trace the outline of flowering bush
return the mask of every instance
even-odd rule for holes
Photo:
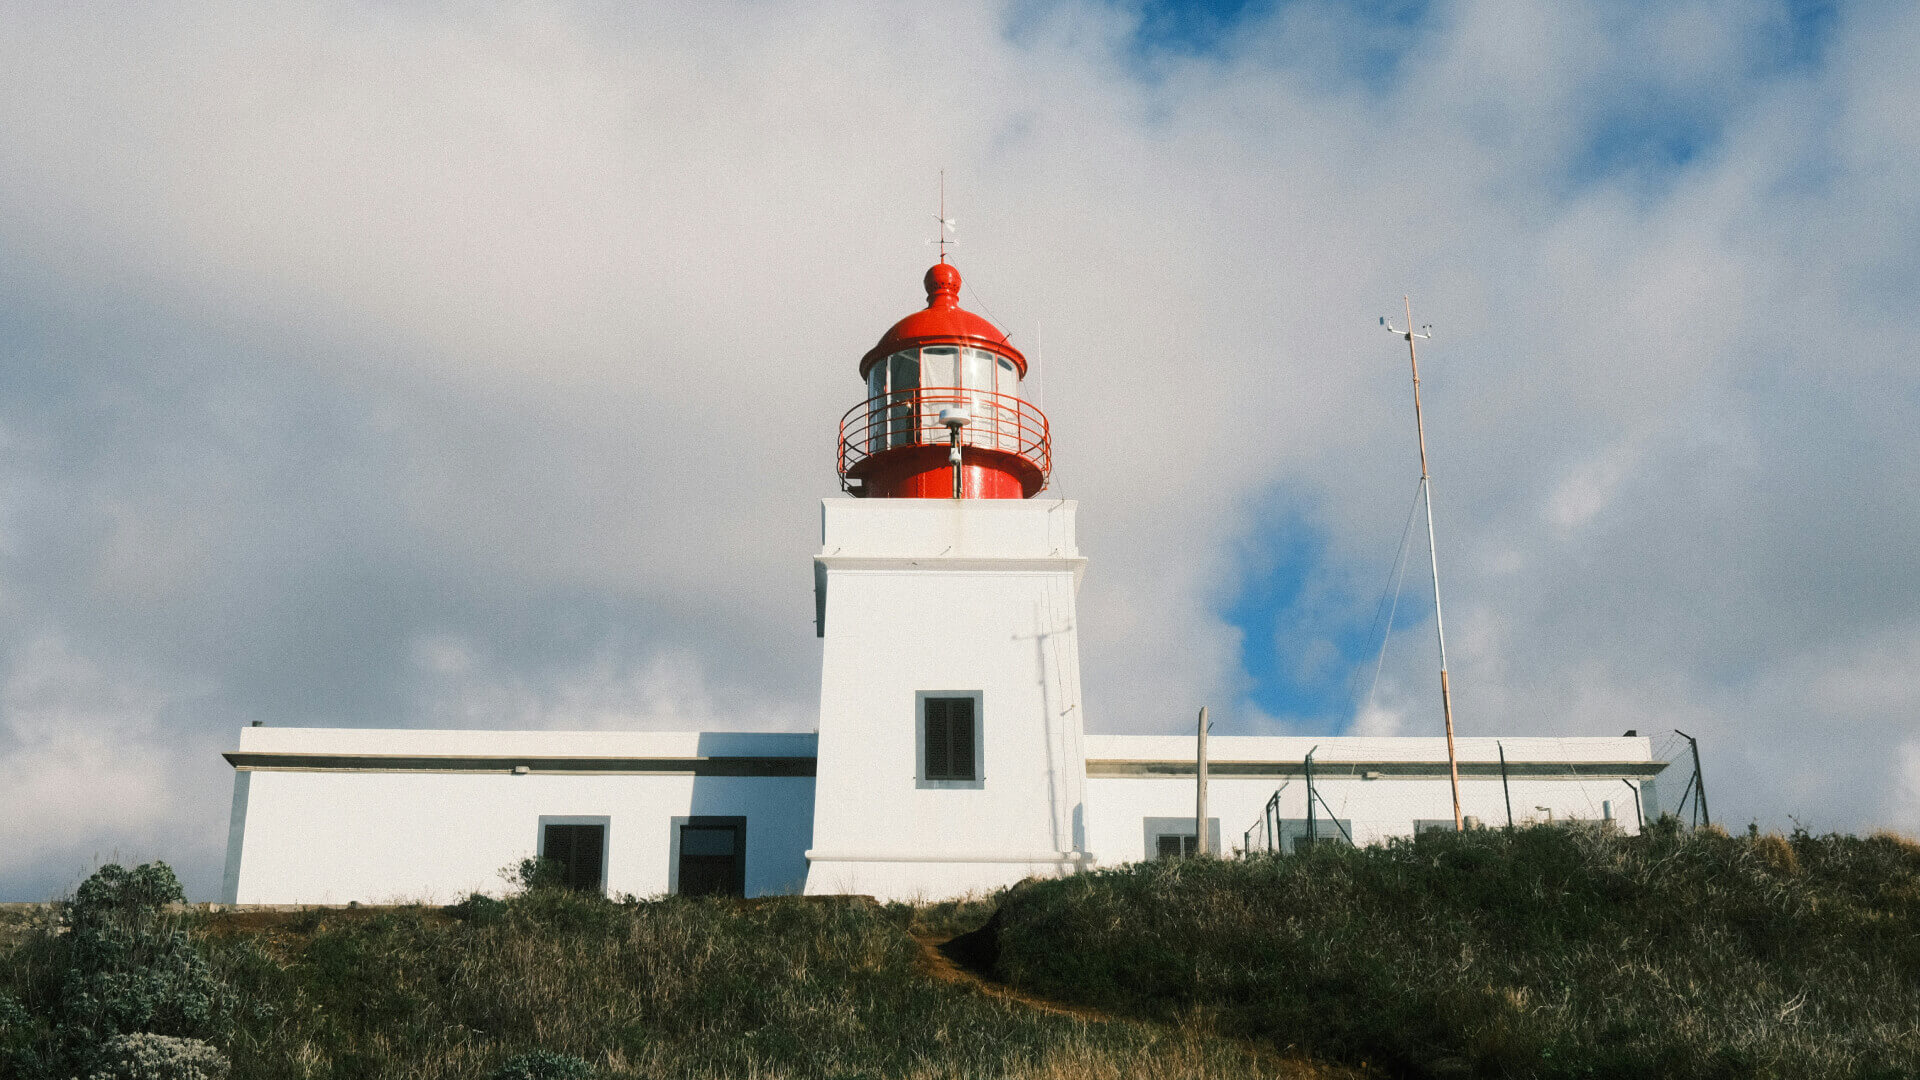
[[[587,1062],[577,1057],[544,1050],[534,1050],[516,1056],[506,1061],[491,1074],[490,1080],[586,1080],[593,1072]]]
[[[226,1080],[229,1074],[229,1061],[219,1050],[207,1043],[196,1039],[140,1033],[115,1037],[104,1045],[91,1080]]]

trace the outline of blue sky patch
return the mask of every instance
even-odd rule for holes
[[[1275,8],[1274,0],[1150,0],[1142,6],[1135,41],[1141,51],[1166,50],[1197,55],[1220,52],[1245,22],[1268,15]]]
[[[1645,177],[1660,176],[1685,167],[1720,138],[1719,118],[1692,114],[1685,110],[1650,101],[1638,107],[1620,109],[1601,118],[1569,171],[1576,182],[1635,174]]]
[[[1763,62],[1777,68],[1791,69],[1818,66],[1839,22],[1838,4],[1830,0],[1786,0],[1786,17],[1766,34],[1757,51]]]
[[[1222,617],[1242,631],[1241,663],[1251,683],[1248,698],[1267,714],[1334,733],[1346,728],[1367,689],[1386,623],[1381,601],[1393,570],[1388,560],[1359,571],[1334,561],[1325,532],[1295,508],[1267,516],[1250,537],[1245,550],[1246,574]],[[1419,588],[1411,552],[1393,625],[1403,629],[1424,620],[1432,605]]]
[[[1129,4],[1114,0],[1116,5],[1137,13],[1138,20],[1130,45],[1133,55],[1151,70],[1152,62],[1166,57],[1231,58],[1257,50],[1275,64],[1336,85],[1356,82],[1376,90],[1385,88],[1399,71],[1401,60],[1419,41],[1430,11],[1429,0],[1350,0],[1346,3],[1306,5],[1297,0],[1153,0]]]

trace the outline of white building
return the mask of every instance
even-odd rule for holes
[[[1192,851],[1195,839],[1195,742],[1187,737],[1086,735],[1080,698],[1076,595],[1086,562],[1076,549],[1074,501],[1040,498],[1051,465],[1047,419],[1021,394],[1028,363],[997,328],[958,306],[959,274],[943,260],[927,274],[928,307],[898,322],[860,363],[868,397],[843,418],[839,470],[851,499],[826,499],[815,569],[818,631],[824,639],[819,734],[245,728],[229,762],[237,769],[223,899],[240,903],[439,901],[502,889],[501,869],[533,854],[557,860],[574,886],[618,893],[863,893],[884,898],[931,899],[1000,887],[1021,879]],[[1210,741],[1209,848],[1290,851],[1305,838],[1363,844],[1454,823],[1444,739],[1216,737]],[[1460,739],[1458,751],[1462,812],[1485,822],[1612,817],[1631,832],[1657,803],[1647,738]]]

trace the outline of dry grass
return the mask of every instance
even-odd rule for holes
[[[917,908],[864,901],[789,898],[748,902],[674,899],[626,904],[545,891],[454,916],[428,908],[209,916],[201,931],[222,972],[261,1013],[241,1024],[229,1042],[237,1078],[409,1077],[430,1080],[480,1078],[504,1059],[534,1046],[581,1056],[606,1077],[1030,1078],[1185,1077],[1211,1078],[1352,1076],[1193,1027],[1065,1015],[960,979],[935,977],[915,936],[978,923],[989,910],[984,900]]]

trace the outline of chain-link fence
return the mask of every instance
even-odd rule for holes
[[[1712,822],[1695,741],[1683,732],[1671,731],[1647,736],[1650,753],[1577,755],[1567,745],[1577,740],[1530,738],[1474,740],[1470,753],[1465,739],[1457,766],[1459,815],[1467,828],[1593,822],[1636,834],[1663,814],[1675,815],[1686,828]],[[1222,792],[1219,780],[1209,785],[1221,810],[1241,816],[1239,822],[1227,821],[1230,847],[1243,851],[1291,853],[1313,843],[1365,844],[1455,826],[1454,785],[1445,761],[1380,759],[1366,761],[1305,759],[1257,791]],[[1325,750],[1351,756],[1350,748],[1332,743]]]

